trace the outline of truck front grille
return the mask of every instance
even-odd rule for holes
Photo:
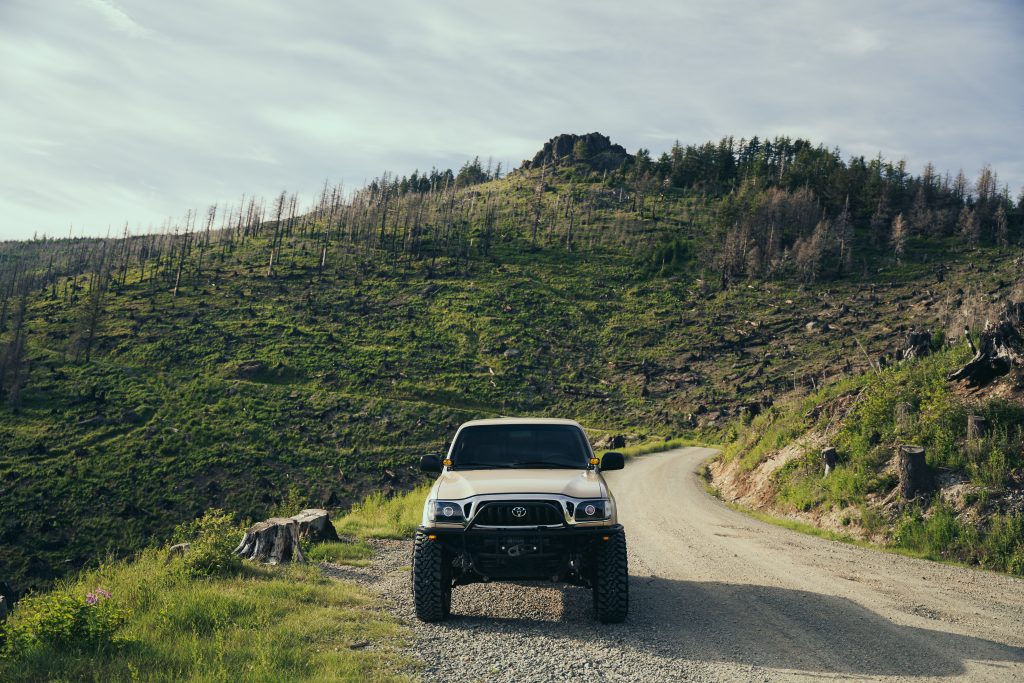
[[[559,525],[564,524],[564,515],[558,503],[538,501],[508,502],[481,502],[475,521],[477,525],[510,527],[523,526]]]

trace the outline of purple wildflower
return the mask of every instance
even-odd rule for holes
[[[101,588],[100,588],[95,592],[101,597],[109,599],[112,595],[110,592],[105,589]]]
[[[90,605],[94,605],[98,603],[99,597],[94,593],[91,592],[86,594],[86,602]]]

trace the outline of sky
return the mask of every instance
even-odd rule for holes
[[[942,171],[963,169],[971,179],[988,163],[1016,197],[1024,182],[1024,4],[1019,1],[806,0],[533,1],[503,3],[451,0],[425,2],[322,0],[0,0],[0,240],[52,236],[149,231],[210,205],[237,201],[243,193],[271,198],[286,188],[309,202],[327,179],[353,189],[386,170],[405,175],[416,169],[458,167],[476,155],[516,167],[556,133],[600,131],[632,151],[644,146],[657,155],[679,140],[685,145],[731,136],[799,136],[853,154],[906,160],[915,174],[930,160]]]

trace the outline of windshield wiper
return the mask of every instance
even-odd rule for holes
[[[518,462],[508,466],[513,467],[546,468],[558,468],[581,469],[585,469],[581,466],[565,463],[559,463],[548,461],[534,460],[536,461],[524,461]]]
[[[453,469],[460,469],[464,468],[471,469],[497,469],[506,467],[506,465],[500,465],[485,463],[475,463],[471,462],[465,463],[458,462],[453,464]]]

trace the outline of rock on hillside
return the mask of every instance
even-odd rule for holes
[[[552,138],[537,152],[532,160],[523,160],[521,169],[541,168],[546,165],[561,165],[573,163],[585,163],[596,171],[615,170],[632,157],[623,146],[611,142],[610,138],[597,132],[582,135],[570,134],[561,134]]]

